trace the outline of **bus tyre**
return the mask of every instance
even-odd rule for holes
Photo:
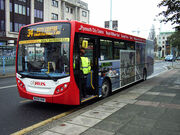
[[[105,80],[102,85],[102,98],[104,98],[108,96],[109,96],[110,92],[110,84],[108,80]]]
[[[146,70],[143,70],[143,80],[144,82],[147,78],[147,74]]]

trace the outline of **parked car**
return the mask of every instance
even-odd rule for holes
[[[168,55],[165,57],[165,61],[175,61],[176,58],[172,55]]]
[[[176,59],[176,60],[180,61],[180,57],[179,55]]]

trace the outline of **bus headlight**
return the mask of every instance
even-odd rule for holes
[[[66,91],[69,85],[69,81],[68,83],[60,84],[62,85],[57,86],[55,90],[54,95],[57,95],[65,91],[65,89]]]

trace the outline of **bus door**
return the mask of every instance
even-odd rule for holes
[[[98,95],[98,51],[96,51],[98,47],[97,38],[88,35],[78,34],[75,37],[74,51],[73,55],[74,71],[75,79],[78,86],[80,90],[81,98],[82,99]],[[83,48],[85,51],[85,53],[83,57],[87,57],[89,59],[91,68],[91,72],[89,72],[85,79],[86,79],[86,84],[82,86],[83,80],[82,75],[83,73],[81,69],[81,59],[80,50]]]

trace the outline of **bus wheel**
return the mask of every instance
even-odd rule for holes
[[[110,84],[108,80],[105,80],[102,85],[102,98],[104,98],[108,96],[109,96],[110,92]]]
[[[143,80],[144,82],[147,78],[147,73],[145,69],[143,71]]]

